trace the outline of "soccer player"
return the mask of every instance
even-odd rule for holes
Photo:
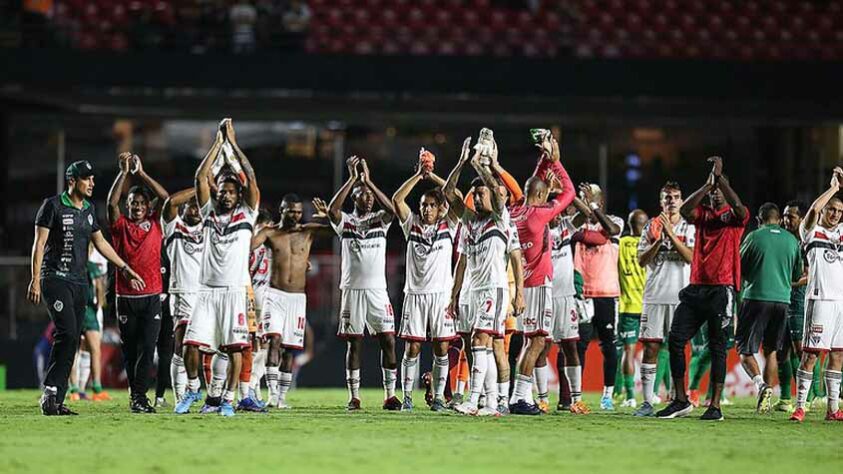
[[[829,361],[825,376],[828,399],[826,421],[843,421],[843,413],[839,409],[841,370],[843,366],[843,256],[839,250],[843,237],[843,227],[840,222],[843,211],[843,202],[837,195],[843,181],[843,169],[838,167],[834,169],[829,189],[817,198],[808,210],[800,227],[801,240],[807,255],[808,267],[807,306],[802,360],[797,373],[797,407],[789,419],[802,422],[805,416],[805,406],[812,379],[812,371],[820,353],[829,352]]]
[[[251,279],[251,295],[256,323],[255,344],[255,351],[253,355],[249,381],[246,395],[241,395],[241,401],[237,404],[251,405],[250,401],[243,403],[244,398],[250,398],[257,407],[266,407],[262,400],[261,387],[261,379],[266,375],[266,362],[269,345],[263,336],[263,331],[261,321],[266,290],[269,286],[272,264],[272,252],[267,246],[262,245],[251,250],[249,261],[249,271]],[[254,235],[256,235],[265,228],[272,225],[272,217],[269,211],[261,209],[257,217]]]
[[[446,410],[444,396],[449,364],[448,352],[450,341],[456,338],[453,315],[447,311],[453,281],[451,266],[453,254],[453,242],[458,219],[452,212],[443,213],[446,204],[440,188],[446,183],[431,171],[427,170],[419,163],[416,173],[401,185],[392,198],[392,204],[407,243],[406,258],[405,294],[399,337],[405,340],[405,351],[402,361],[403,411],[413,410],[412,392],[417,376],[422,341],[430,339],[433,347],[434,360],[432,373],[433,399],[430,409],[437,412]],[[425,192],[421,197],[418,215],[412,212],[406,202],[408,194],[423,180],[429,180],[437,186]]]
[[[670,404],[655,414],[660,418],[673,418],[689,414],[693,408],[687,397],[685,381],[685,345],[697,333],[704,322],[708,322],[709,346],[711,353],[711,380],[714,385],[713,395],[709,406],[701,420],[723,420],[720,404],[726,373],[726,358],[727,330],[733,319],[733,303],[736,291],[740,291],[740,260],[739,249],[740,241],[749,218],[749,212],[722,173],[722,158],[711,157],[707,160],[713,164],[712,170],[705,184],[689,196],[679,209],[682,216],[696,226],[696,233],[689,286],[680,292],[680,303],[675,312],[669,335],[670,359],[675,395]],[[702,201],[708,195],[710,205],[703,205]]]
[[[470,137],[464,143],[460,159],[449,176],[443,191],[450,206],[457,215],[461,215],[462,229],[459,245],[460,255],[457,265],[449,309],[455,312],[464,278],[470,278],[471,289],[466,313],[458,314],[463,324],[472,328],[471,348],[472,360],[471,390],[469,399],[454,407],[459,413],[475,415],[500,415],[490,399],[482,413],[478,408],[480,396],[485,392],[497,392],[497,380],[491,380],[487,375],[489,364],[496,364],[492,349],[492,339],[494,335],[503,336],[507,305],[509,301],[506,267],[508,251],[516,279],[515,314],[521,314],[524,310],[523,287],[523,271],[520,248],[515,246],[518,241],[510,236],[511,228],[509,215],[504,202],[505,197],[497,191],[498,185],[488,166],[481,163],[479,149],[471,159],[472,165],[480,176],[472,182],[474,210],[467,209],[455,191],[462,168],[469,160]],[[496,150],[490,158],[496,162]]]
[[[548,224],[563,212],[572,202],[575,194],[573,184],[561,163],[558,142],[548,134],[540,145],[541,157],[533,175],[525,184],[526,196],[510,208],[510,214],[518,234],[525,273],[524,288],[525,312],[517,316],[517,330],[525,337],[525,344],[518,362],[518,372],[510,404],[511,413],[521,415],[537,415],[542,412],[536,405],[527,403],[528,393],[532,392],[533,371],[537,360],[544,353],[545,341],[552,328],[552,288],[553,268]],[[543,179],[550,171],[558,181],[561,191],[548,203],[549,186]],[[546,378],[543,384],[539,384],[539,395],[547,395]]]
[[[665,338],[669,333],[676,307],[679,303],[679,292],[689,284],[696,228],[680,215],[680,209],[683,203],[682,193],[678,183],[667,181],[660,190],[660,200],[661,214],[649,221],[642,231],[642,237],[638,246],[638,261],[648,272],[644,290],[639,341],[643,343],[644,348],[640,370],[644,402],[635,412],[635,416],[653,416],[657,381],[657,366]]]
[[[107,280],[107,260],[89,244],[90,251],[87,267],[89,281],[88,300],[81,328],[83,335],[77,361],[77,368],[78,398],[73,398],[74,387],[71,379],[71,400],[78,399],[87,399],[85,392],[88,379],[92,375],[92,384],[93,394],[90,399],[94,401],[106,401],[111,399],[108,393],[103,390],[101,382],[102,365],[101,360],[101,334],[103,311],[105,300]]]
[[[648,220],[647,214],[643,210],[635,209],[629,215],[627,221],[630,227],[630,234],[622,237],[619,241],[619,253],[618,266],[620,290],[618,332],[618,341],[622,349],[622,361],[618,372],[620,380],[616,377],[615,391],[619,390],[617,383],[619,381],[627,395],[621,406],[636,408],[634,389],[635,352],[639,336],[640,322],[643,295],[646,277],[645,269],[639,264],[637,252],[642,235],[642,230]]]
[[[574,223],[580,225],[573,239],[576,243],[574,258],[575,268],[582,274],[584,281],[584,297],[593,301],[594,314],[590,325],[580,326],[581,337],[578,343],[578,347],[581,364],[585,367],[585,352],[592,338],[593,332],[597,333],[603,357],[603,395],[601,399],[601,410],[615,410],[612,398],[617,367],[616,328],[616,311],[617,299],[620,294],[618,269],[619,237],[623,230],[624,222],[621,218],[605,213],[605,204],[603,194],[599,187],[593,184],[583,183],[580,187],[580,199],[573,202],[578,206],[579,213],[574,219]]]
[[[51,319],[55,326],[54,337],[40,402],[42,414],[46,416],[64,416],[76,414],[64,405],[68,379],[79,344],[82,321],[86,307],[88,289],[86,268],[90,242],[109,261],[117,267],[120,274],[137,290],[142,290],[145,285],[144,280],[124,262],[102,235],[93,205],[90,201],[94,187],[94,169],[88,161],[75,161],[66,170],[65,177],[67,188],[63,193],[44,200],[35,218],[35,233],[31,261],[31,279],[27,291],[27,300],[36,305],[45,302]]]
[[[262,285],[263,301],[261,307],[261,336],[269,342],[266,365],[266,377],[269,390],[268,406],[283,409],[290,408],[285,398],[293,383],[293,351],[304,350],[306,322],[306,286],[308,263],[312,243],[318,232],[331,231],[328,225],[316,223],[301,223],[303,208],[302,199],[297,194],[287,194],[282,199],[279,209],[281,218],[278,224],[264,226],[252,239],[251,245],[253,250],[264,246],[272,254],[269,287]]]
[[[183,398],[187,383],[187,374],[183,357],[183,343],[186,328],[197,300],[200,287],[199,277],[201,269],[201,263],[205,245],[204,229],[199,210],[195,188],[191,187],[171,195],[164,203],[161,219],[164,233],[164,250],[170,262],[170,274],[168,290],[168,302],[174,329],[174,353],[171,363],[171,378],[176,404]]]
[[[360,377],[360,361],[364,331],[378,338],[381,351],[381,364],[385,398],[383,410],[399,411],[403,403],[395,396],[397,365],[395,350],[394,311],[388,297],[385,273],[386,235],[394,217],[394,212],[391,202],[371,180],[366,161],[353,156],[347,160],[350,176],[331,201],[328,212],[330,223],[341,240],[342,271],[340,286],[342,293],[338,336],[347,340],[346,379],[350,397],[347,407],[349,411],[359,410],[361,406],[359,395]],[[353,197],[354,209],[352,213],[342,212],[342,206],[349,194]],[[382,209],[376,212],[372,210],[376,199]]]
[[[162,317],[160,295],[163,290],[160,260],[163,234],[159,218],[160,208],[169,195],[163,187],[146,173],[139,156],[123,152],[119,157],[120,170],[109,192],[107,214],[110,223],[112,240],[116,252],[133,267],[137,268],[146,283],[146,287],[139,290],[133,287],[125,276],[118,275],[116,281],[116,311],[121,337],[121,344],[131,397],[130,409],[134,413],[155,413],[146,394]],[[126,201],[127,215],[122,215],[120,201],[127,189],[130,179],[137,183],[128,190]],[[156,195],[154,200],[149,193],[147,186]]]
[[[219,411],[222,416],[235,416],[233,402],[241,368],[242,359],[240,351],[250,343],[246,318],[247,306],[248,267],[251,239],[259,205],[260,194],[254,170],[251,164],[236,142],[235,132],[231,119],[222,120],[214,143],[197,170],[195,177],[196,195],[204,225],[204,239],[206,243],[202,256],[200,275],[201,288],[184,336],[185,364],[188,376],[187,391],[175,409],[178,414],[188,413],[192,404],[199,400],[199,346],[225,351],[228,358],[227,386],[223,393]],[[233,174],[223,174],[217,180],[216,200],[211,199],[211,168],[225,139],[230,144],[244,173],[245,183]]]
[[[769,413],[772,409],[772,386],[777,373],[776,352],[783,347],[792,282],[802,277],[803,265],[799,244],[795,237],[780,226],[781,216],[778,206],[768,202],[760,207],[758,213],[759,228],[747,235],[740,248],[743,286],[742,301],[738,317],[736,340],[743,367],[755,384],[757,392],[757,413]],[[755,355],[761,346],[766,365],[762,376]]]

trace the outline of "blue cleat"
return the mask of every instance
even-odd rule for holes
[[[231,417],[235,416],[235,411],[233,405],[228,401],[223,401],[219,407],[215,407],[219,414],[226,417]]]
[[[522,399],[516,403],[509,406],[510,413],[514,415],[524,415],[535,416],[543,414],[536,404],[531,404]]]
[[[244,411],[262,413],[266,413],[267,409],[261,404],[255,400],[250,397],[239,400],[236,409],[238,411]]]
[[[603,396],[601,399],[600,406],[601,410],[608,411],[614,411],[614,405],[613,400],[611,395],[607,396]]]
[[[218,413],[220,410],[220,406],[210,405],[206,403],[207,404],[204,404],[200,411],[200,414],[209,414]]]
[[[187,390],[182,398],[175,407],[174,412],[177,414],[185,414],[189,413],[192,405],[202,399],[201,391],[192,392]]]

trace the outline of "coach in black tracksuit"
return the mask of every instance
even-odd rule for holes
[[[44,392],[40,402],[43,415],[76,415],[62,404],[68,387],[67,382],[79,343],[87,298],[88,286],[86,269],[90,243],[136,285],[143,287],[145,283],[121,259],[102,235],[97,220],[94,206],[90,201],[94,186],[94,173],[91,164],[86,161],[78,161],[71,164],[66,171],[67,188],[65,192],[44,200],[37,214],[35,222],[35,241],[32,249],[31,278],[26,298],[34,304],[39,304],[43,298],[55,326],[54,339],[44,383]]]

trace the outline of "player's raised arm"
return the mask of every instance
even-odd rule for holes
[[[411,213],[411,208],[406,204],[406,199],[409,194],[414,188],[424,177],[425,171],[421,166],[417,166],[417,171],[396,190],[392,197],[392,205],[400,222],[405,222],[409,217]]]
[[[706,195],[716,188],[717,178],[713,170],[703,186],[687,197],[680,208],[680,215],[690,223],[694,223],[699,218],[697,208],[699,207]]]
[[[246,156],[237,143],[233,123],[230,118],[225,123],[225,134],[243,169],[246,178],[245,189],[246,187],[245,200],[247,205],[253,210],[257,210],[260,202],[260,193],[254,169]]]
[[[504,198],[498,190],[500,185],[492,173],[492,168],[499,168],[497,148],[494,142],[494,146],[491,154],[489,166],[483,165],[480,161],[479,154],[475,154],[471,161],[472,165],[485,185],[491,191],[492,203],[494,209],[497,214],[501,214],[506,205]]]
[[[716,186],[722,191],[725,199],[732,209],[732,210],[741,222],[748,217],[748,210],[743,204],[736,192],[731,187],[727,178],[722,175],[722,158],[715,156],[709,158],[708,161],[714,164],[712,173],[714,173]]]
[[[126,183],[128,179],[130,166],[130,161],[133,154],[124,152],[118,155],[119,171],[111,187],[108,195],[107,216],[110,223],[113,224],[121,217],[120,204],[120,200],[127,189]]]
[[[459,161],[449,175],[443,187],[443,193],[448,203],[450,209],[456,216],[462,216],[466,209],[461,195],[459,197],[456,189],[463,166],[468,162],[471,156],[470,151],[470,147],[471,137],[467,137],[464,141]]]
[[[361,163],[362,171],[360,175],[361,180],[373,193],[375,198],[385,212],[383,219],[384,223],[390,223],[396,214],[391,201],[376,185],[371,179],[369,169],[365,159],[361,159]]]
[[[815,200],[809,208],[801,224],[801,229],[809,230],[817,224],[819,216],[821,212],[832,198],[840,191],[841,183],[843,180],[843,169],[836,167],[833,172],[829,188]]]
[[[132,173],[136,176],[148,187],[152,190],[156,197],[150,205],[150,209],[156,211],[160,211],[164,202],[169,196],[169,194],[163,186],[146,173],[139,155],[132,155],[131,161],[132,167]]]
[[[223,136],[221,132],[217,130],[215,140],[208,152],[199,166],[195,174],[195,185],[197,201],[201,209],[211,198],[211,183],[213,179],[212,172],[213,164],[219,154],[223,141]],[[222,121],[230,120],[229,118]]]
[[[192,187],[177,192],[174,194],[167,197],[164,202],[162,210],[162,216],[165,222],[171,222],[178,214],[180,207],[196,197],[196,189]]]
[[[350,174],[348,179],[335,194],[330,203],[327,210],[327,215],[329,219],[334,225],[338,225],[341,220],[342,206],[359,177],[357,166],[360,160],[357,156],[351,156],[346,162]]]
[[[595,202],[594,191],[589,183],[584,183],[580,185],[580,191],[588,202],[593,215],[604,230],[607,236],[617,236],[621,233],[622,229],[610,219],[608,217],[603,210],[603,206]],[[603,201],[601,195],[601,201],[605,205]]]
[[[254,250],[266,243],[269,233],[273,228],[269,226],[264,226],[260,231],[252,235],[250,246],[251,250]]]

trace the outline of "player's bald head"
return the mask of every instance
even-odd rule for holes
[[[548,186],[543,180],[536,176],[532,176],[527,180],[525,184],[525,188],[527,193],[529,197],[537,197],[548,192]]]

